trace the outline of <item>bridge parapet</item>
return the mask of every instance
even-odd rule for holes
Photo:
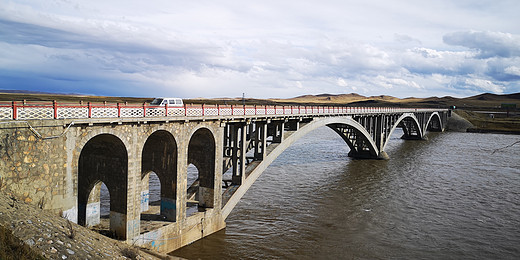
[[[316,115],[363,114],[395,113],[418,112],[426,112],[439,111],[439,109],[409,108],[379,107],[322,106],[281,106],[277,105],[271,106],[247,105],[209,105],[205,104],[197,105],[190,105],[186,104],[182,107],[152,106],[146,104],[106,103],[96,103],[79,104],[51,102],[18,102],[14,101],[7,104],[0,104],[0,120],[67,119],[108,118],[144,118],[167,117],[175,118],[188,117],[218,117],[241,116],[259,116],[274,117],[294,115]]]

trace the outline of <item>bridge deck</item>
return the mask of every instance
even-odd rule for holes
[[[88,119],[86,123],[104,122],[111,121],[115,123],[120,122],[150,121],[215,120],[221,119],[230,120],[237,118],[249,118],[291,116],[300,116],[341,115],[375,113],[393,113],[439,111],[436,109],[396,108],[384,107],[358,107],[336,106],[279,106],[205,105],[184,105],[184,107],[150,106],[145,104],[141,105],[113,104],[77,104],[50,102],[13,102],[9,104],[0,104],[0,120],[67,119]]]

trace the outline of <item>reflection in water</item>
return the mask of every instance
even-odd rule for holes
[[[429,133],[429,141],[402,141],[399,133],[395,133],[387,148],[390,161],[353,160],[347,156],[348,148],[338,136],[328,128],[321,128],[301,139],[279,157],[254,184],[228,218],[226,229],[170,254],[190,259],[416,259],[514,259],[519,256],[520,232],[520,150],[517,146],[491,153],[493,149],[506,146],[518,140],[519,136],[486,134],[454,133]]]

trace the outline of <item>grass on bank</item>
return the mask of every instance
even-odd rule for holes
[[[469,121],[478,129],[493,131],[501,131],[520,132],[520,117],[516,116],[517,117],[501,117],[495,116],[497,117],[492,118],[487,114],[479,113],[471,111],[463,110],[457,110],[456,113],[464,118]]]
[[[0,259],[5,260],[11,260],[26,259],[31,260],[35,259],[36,260],[45,259],[39,254],[30,248],[29,246],[13,235],[11,230],[0,225]]]

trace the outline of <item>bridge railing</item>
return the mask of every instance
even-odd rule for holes
[[[42,119],[67,119],[90,118],[131,118],[154,117],[194,117],[217,116],[252,116],[256,115],[263,116],[296,115],[321,115],[344,114],[375,113],[391,113],[406,112],[431,111],[432,109],[398,108],[382,107],[359,107],[337,106],[288,106],[276,105],[272,106],[262,105],[218,105],[196,104],[186,104],[182,107],[154,106],[147,104],[106,103],[81,103],[79,104],[51,102],[14,102],[0,104],[0,120],[19,120]]]

